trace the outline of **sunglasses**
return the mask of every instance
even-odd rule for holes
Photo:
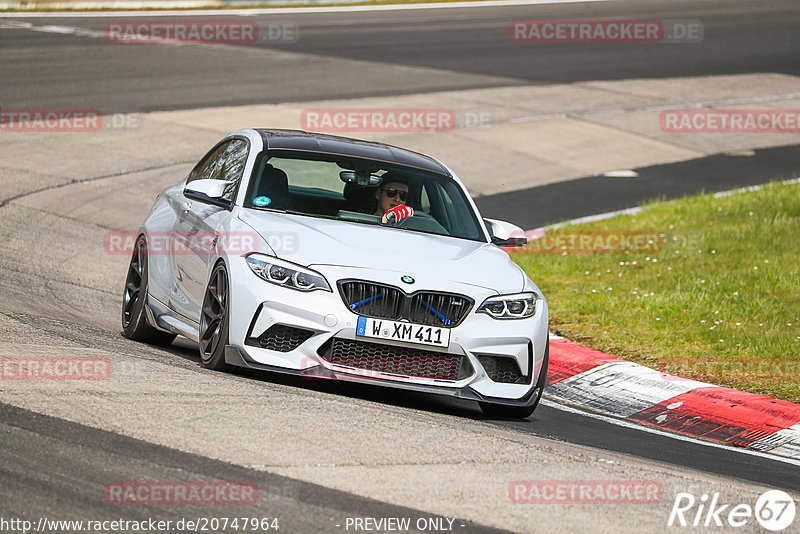
[[[404,202],[408,199],[408,191],[399,190],[395,188],[388,188],[383,190],[386,194],[388,198],[393,198],[397,195],[399,195],[400,200]]]

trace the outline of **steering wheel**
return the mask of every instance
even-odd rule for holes
[[[396,227],[427,232],[442,235],[450,235],[449,233],[434,217],[427,213],[420,211],[415,211],[413,216],[407,217],[397,222]]]

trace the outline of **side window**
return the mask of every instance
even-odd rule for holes
[[[225,153],[225,150],[231,143],[225,143],[216,148],[196,169],[190,178],[189,181],[204,179],[216,179],[217,177],[216,172],[219,166],[219,162]]]
[[[229,201],[233,201],[233,196],[242,177],[248,154],[248,145],[246,141],[235,139],[217,147],[195,170],[189,180],[212,179],[230,182],[226,187],[223,199]]]
[[[454,182],[450,181],[443,184],[443,196],[445,200],[445,209],[449,220],[451,224],[445,227],[451,232],[475,238],[480,237],[480,231],[475,222],[473,215],[464,201],[458,202],[462,196],[461,190]]]
[[[423,186],[421,189],[421,194],[420,203],[421,201],[420,209],[427,213],[431,213],[431,203],[428,194],[427,187]]]
[[[228,144],[220,165],[218,174],[216,178],[230,183],[225,190],[225,194],[223,198],[228,201],[233,201],[233,196],[242,177],[249,151],[247,142],[237,139],[232,141]]]

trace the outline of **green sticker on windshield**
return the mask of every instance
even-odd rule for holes
[[[253,203],[255,206],[262,207],[268,206],[271,202],[271,198],[266,196],[260,196],[253,199]]]

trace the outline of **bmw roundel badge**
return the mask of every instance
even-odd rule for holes
[[[412,284],[415,282],[414,278],[408,275],[405,275],[401,277],[401,281],[408,284]]]

